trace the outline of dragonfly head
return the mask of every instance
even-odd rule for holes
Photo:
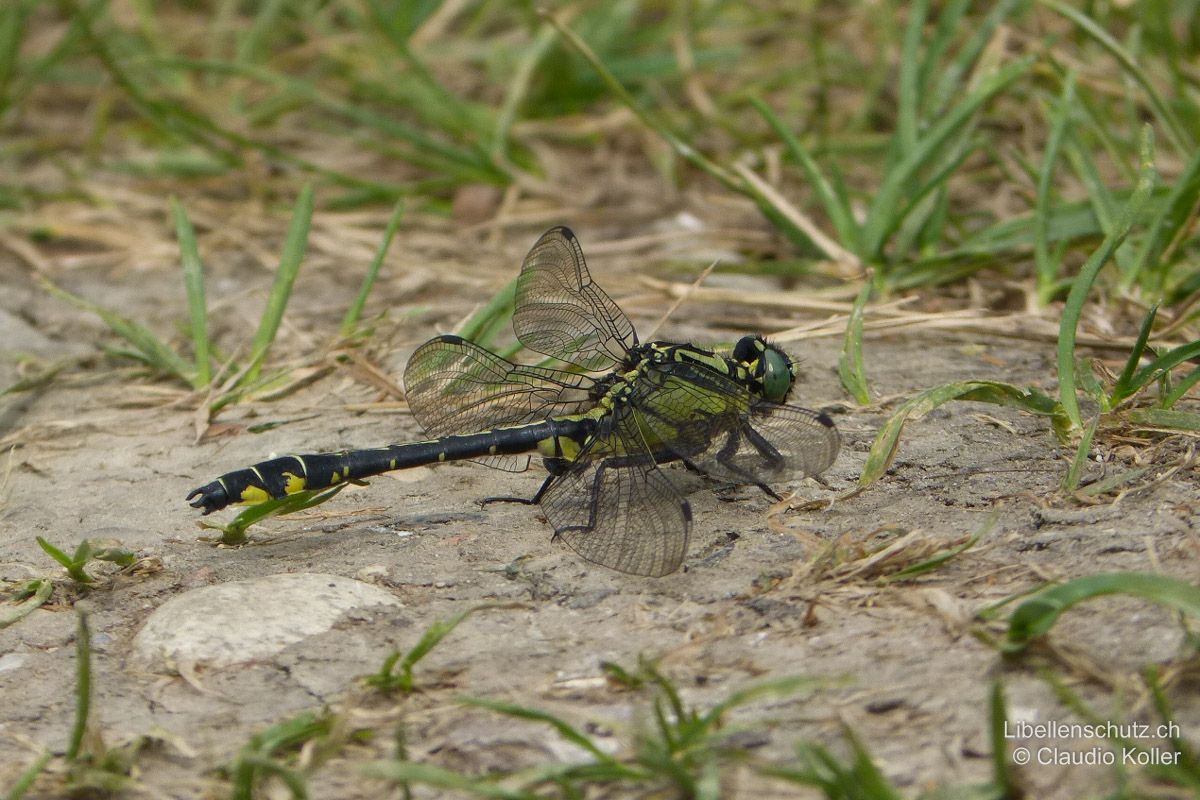
[[[795,379],[791,360],[782,349],[759,336],[744,336],[736,344],[733,353],[734,359],[744,365],[754,379],[761,387],[763,397],[770,402],[783,402],[790,391]]]

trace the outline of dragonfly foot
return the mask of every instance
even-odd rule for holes
[[[783,501],[783,497],[768,486],[762,483],[756,483],[755,485],[770,498],[777,502]]]
[[[535,505],[539,502],[537,498],[526,498],[516,497],[500,496],[498,497],[488,497],[482,498],[479,502],[481,507],[494,503],[513,503],[525,505]]]

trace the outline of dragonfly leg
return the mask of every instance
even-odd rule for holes
[[[737,451],[740,443],[738,432],[731,431],[725,443],[717,453],[714,460],[744,483],[755,486],[769,497],[778,502],[784,499],[769,486],[755,478],[753,473],[733,463],[732,458]],[[782,464],[782,457],[774,446],[750,426],[746,425],[740,431],[766,461],[773,466],[777,463]]]
[[[535,505],[539,504],[546,491],[557,476],[553,471],[546,479],[532,498],[526,498],[505,496],[487,497],[483,498],[479,501],[481,506],[485,506],[494,503],[513,503],[527,505]]]
[[[769,486],[763,483],[757,482],[754,484],[764,493],[769,497],[778,502],[783,500],[783,497],[776,492]]]

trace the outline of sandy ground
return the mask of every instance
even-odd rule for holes
[[[1071,451],[1058,445],[1045,421],[1005,409],[958,402],[909,425],[891,473],[865,493],[825,510],[770,514],[770,500],[754,489],[713,487],[680,472],[696,517],[686,568],[663,579],[637,578],[590,565],[557,542],[536,508],[475,502],[493,494],[533,494],[543,473],[509,474],[469,464],[421,468],[351,489],[315,512],[255,527],[248,547],[218,548],[204,542],[183,496],[202,482],[270,455],[372,445],[421,436],[411,416],[342,366],[282,400],[233,407],[219,417],[231,434],[196,442],[196,400],[98,353],[95,343],[113,341],[97,319],[48,297],[33,284],[27,265],[0,251],[3,386],[16,378],[16,354],[84,358],[43,389],[0,400],[4,448],[14,447],[0,520],[0,578],[63,575],[34,542],[39,535],[68,550],[88,537],[115,537],[152,562],[146,574],[114,576],[109,564],[93,569],[107,579],[86,593],[60,582],[51,603],[0,633],[0,654],[23,654],[20,668],[0,672],[0,787],[45,749],[63,751],[74,713],[75,605],[89,609],[94,637],[95,718],[108,745],[145,734],[159,739],[137,757],[139,791],[148,796],[200,797],[220,790],[215,772],[256,731],[304,710],[332,707],[379,736],[346,746],[311,777],[312,796],[376,797],[380,787],[359,775],[362,763],[390,754],[392,725],[404,720],[412,759],[472,772],[579,757],[547,730],[456,703],[465,694],[545,708],[593,729],[616,749],[646,718],[646,700],[601,681],[604,660],[632,669],[640,656],[654,657],[692,703],[706,706],[755,681],[787,675],[823,676],[826,685],[790,699],[762,701],[734,716],[751,724],[755,758],[787,760],[796,741],[816,740],[844,753],[843,723],[858,733],[887,775],[908,793],[987,779],[990,771],[987,698],[992,680],[1003,677],[1013,718],[1073,722],[1029,660],[1009,664],[971,632],[973,612],[1043,581],[1117,570],[1155,571],[1199,581],[1197,473],[1189,468],[1123,496],[1087,505],[1056,495]],[[149,614],[166,600],[200,586],[289,572],[330,573],[369,581],[395,595],[401,607],[357,614],[269,659],[181,677],[132,663],[130,644]],[[493,240],[432,234],[404,239],[372,301],[389,314],[372,346],[393,375],[420,341],[452,327],[514,274],[536,226]],[[1151,721],[1155,716],[1136,675],[1144,665],[1176,660],[1185,638],[1173,614],[1147,604],[1116,598],[1072,610],[1051,635],[1064,660],[1051,662],[1067,684],[1113,719]],[[1052,344],[911,332],[867,341],[867,368],[876,397],[894,397],[960,378],[990,378],[1053,390]],[[872,438],[891,408],[859,410],[846,403],[834,370],[839,342],[825,338],[794,347],[805,361],[799,403],[832,412],[845,442],[824,488],[810,481],[787,486],[804,499],[827,498],[854,488]],[[133,267],[83,262],[54,275],[63,285],[167,333],[184,314],[180,279],[167,251]],[[366,262],[305,270],[285,326],[280,356],[302,356],[329,339]],[[210,296],[222,341],[231,346],[250,337],[271,274],[224,253],[209,256]],[[482,603],[516,604],[468,617],[417,669],[418,695],[384,698],[363,690],[355,679],[376,670],[391,649],[411,647],[430,624]],[[884,584],[862,556],[902,537],[946,547],[983,527],[994,512],[996,524],[977,546],[916,582]],[[660,316],[664,301],[631,279],[642,258],[592,257],[592,271],[643,330]],[[1038,797],[1082,797],[1116,781],[1111,767],[1033,765],[1017,770]],[[661,335],[729,340],[731,320],[783,324],[753,310],[685,304]],[[1193,743],[1200,738],[1200,702],[1176,690],[1177,720]],[[1110,439],[1089,474],[1118,469],[1133,456]],[[796,796],[741,771],[737,794]],[[1096,741],[1062,739],[1049,743],[1064,750],[1088,751]],[[54,797],[62,786],[51,775],[30,796]],[[1161,445],[1163,460],[1187,445],[1179,440]],[[244,425],[287,422],[255,436]],[[766,278],[740,282],[763,290],[779,286]],[[603,237],[581,225],[584,246]],[[833,546],[836,565],[821,567]]]

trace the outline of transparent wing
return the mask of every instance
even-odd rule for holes
[[[838,433],[829,416],[796,406],[773,403],[759,398],[737,382],[711,369],[681,361],[648,367],[639,378],[630,402],[643,418],[650,448],[664,461],[669,454],[686,459],[714,477],[741,483],[764,483],[796,475],[807,476],[819,474],[834,462],[841,442]]]
[[[476,432],[539,421],[554,416],[578,413],[595,405],[586,394],[593,380],[585,376],[537,366],[516,365],[460,337],[447,335],[434,338],[417,349],[407,364],[404,377],[407,400],[415,418],[430,437]],[[530,456],[498,456],[475,460],[489,466],[510,471],[522,471],[528,467]]]
[[[631,323],[615,302],[590,278],[580,246],[571,229],[556,226],[541,236],[527,255],[517,282],[513,323],[516,336],[528,349],[595,371],[610,368],[621,361],[626,351],[639,343]]]
[[[605,420],[601,429],[566,473],[558,477],[541,499],[541,507],[558,535],[584,559],[621,572],[658,577],[677,571],[686,554],[691,521],[690,506],[656,464],[636,423],[636,414],[616,412]]]

